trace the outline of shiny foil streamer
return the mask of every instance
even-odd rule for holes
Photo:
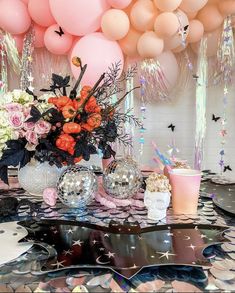
[[[144,59],[140,64],[140,74],[145,80],[146,81],[144,85],[145,89],[146,96],[148,101],[159,100],[163,101],[168,100],[169,96],[169,93],[167,85],[168,82],[159,62],[157,60],[153,59]]]
[[[17,47],[14,39],[9,33],[5,33],[5,38],[4,36],[5,42],[5,46],[7,57],[8,62],[13,70],[18,76],[20,73],[21,63]]]
[[[207,49],[207,38],[204,37],[201,41],[200,46],[198,59],[197,70],[197,76],[198,76],[196,88],[196,123],[195,146],[195,153],[194,168],[200,170],[201,170],[203,163],[204,143],[206,131],[206,109],[207,95],[208,73],[208,62],[206,53]]]
[[[134,88],[134,76],[132,76],[126,80],[126,92],[130,92],[126,97],[124,105],[124,113],[128,113],[130,115],[134,115],[134,92],[130,90]],[[133,154],[133,146],[134,130],[134,126],[132,122],[127,121],[124,126],[125,130],[125,134],[126,134],[129,136],[131,145],[129,145],[127,149],[127,153],[124,154],[132,156]]]
[[[0,94],[2,93],[6,93],[8,90],[8,76],[6,52],[6,48],[5,37],[3,31],[0,30]]]
[[[34,50],[34,46],[35,34],[33,29],[32,26],[26,35],[25,34],[23,49],[22,56],[21,69],[20,86],[21,90],[25,90],[29,87],[29,90],[33,91],[32,85],[33,77],[32,79],[33,65],[33,59],[32,55]]]

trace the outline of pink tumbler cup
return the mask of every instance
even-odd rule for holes
[[[201,172],[197,170],[187,169],[173,169],[169,171],[170,177],[170,182],[172,189],[172,202],[173,210],[174,214],[197,214],[197,208],[198,204],[199,194],[201,179]]]

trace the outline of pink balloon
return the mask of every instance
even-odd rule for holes
[[[164,46],[164,41],[156,35],[153,31],[150,31],[145,33],[139,38],[137,48],[139,55],[144,58],[154,58],[162,53]]]
[[[20,0],[23,2],[28,5],[29,0]]]
[[[21,35],[13,35],[13,39],[15,40],[16,46],[19,53],[22,53],[23,49],[24,38],[24,34],[19,34]]]
[[[50,5],[52,13],[58,24],[62,27],[69,33],[76,36],[82,36],[94,32],[100,28],[101,23],[101,19],[104,12],[110,8],[106,0],[50,0]]]
[[[34,44],[35,48],[40,48],[44,47],[45,43],[44,42],[44,35],[46,30],[47,29],[36,24],[34,24],[35,40]]]
[[[202,23],[198,20],[194,19],[196,20],[191,20],[189,23],[189,33],[187,37],[187,41],[190,43],[198,42],[203,37],[204,31],[204,27]]]
[[[29,13],[34,22],[41,26],[48,27],[56,23],[56,22],[52,15],[49,4],[49,0],[29,0],[28,7]]]
[[[179,74],[179,66],[175,56],[171,51],[165,51],[156,58],[160,64],[165,77],[165,84],[168,90],[169,91],[173,89],[177,82],[177,81]]]
[[[124,58],[121,49],[116,41],[111,41],[106,38],[102,33],[92,33],[81,38],[76,44],[72,52],[72,57],[76,56],[81,58],[83,64],[88,64],[87,70],[82,81],[82,85],[94,85],[101,75],[108,70],[111,65],[117,62],[121,62],[121,68],[120,75],[124,65]],[[77,78],[80,73],[80,68],[74,66],[71,61],[71,67],[74,77]]]
[[[124,11],[117,9],[110,9],[104,13],[103,18],[102,16],[101,27],[103,32],[106,37],[111,40],[119,40],[123,38],[127,35],[128,32],[130,27],[130,23],[129,19],[127,15]]]
[[[113,8],[122,9],[126,8],[132,1],[133,0],[108,0],[108,2]]]
[[[204,26],[205,31],[209,32],[212,31],[213,31],[219,27],[223,22],[223,17],[218,9],[216,5],[210,4],[206,6],[201,10],[199,12],[197,15],[197,19],[200,21],[201,21]]]
[[[72,46],[73,41],[73,37],[71,35],[64,31],[63,30],[64,34],[60,35],[56,32],[59,32],[60,30],[59,26],[55,24],[55,25],[50,26],[46,31],[44,35],[44,40],[46,48],[52,53],[58,55],[63,55],[67,53],[70,49]]]
[[[29,15],[28,13],[27,6],[22,1],[18,0],[1,0],[0,3],[0,27],[4,30],[12,34],[21,34],[26,32],[29,28],[31,24],[31,20]]]
[[[180,6],[180,10],[181,9],[186,12],[195,12],[201,9],[207,4],[208,0],[182,0],[182,2]]]

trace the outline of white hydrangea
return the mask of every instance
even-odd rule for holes
[[[33,96],[28,94],[27,92],[17,89],[16,89],[12,91],[13,98],[13,102],[16,102],[22,104],[22,105],[27,104],[33,102],[34,98]]]
[[[7,127],[9,124],[8,115],[6,111],[2,110],[0,110],[0,127]]]
[[[7,104],[13,102],[13,96],[12,92],[7,92],[9,93],[0,94],[0,108],[2,108]]]

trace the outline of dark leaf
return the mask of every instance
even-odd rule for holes
[[[9,185],[8,178],[8,167],[4,165],[1,166],[0,164],[0,178],[5,184]]]
[[[39,110],[34,106],[32,106],[31,109],[30,113],[31,117],[25,122],[31,122],[35,123],[40,120],[42,116]]]

